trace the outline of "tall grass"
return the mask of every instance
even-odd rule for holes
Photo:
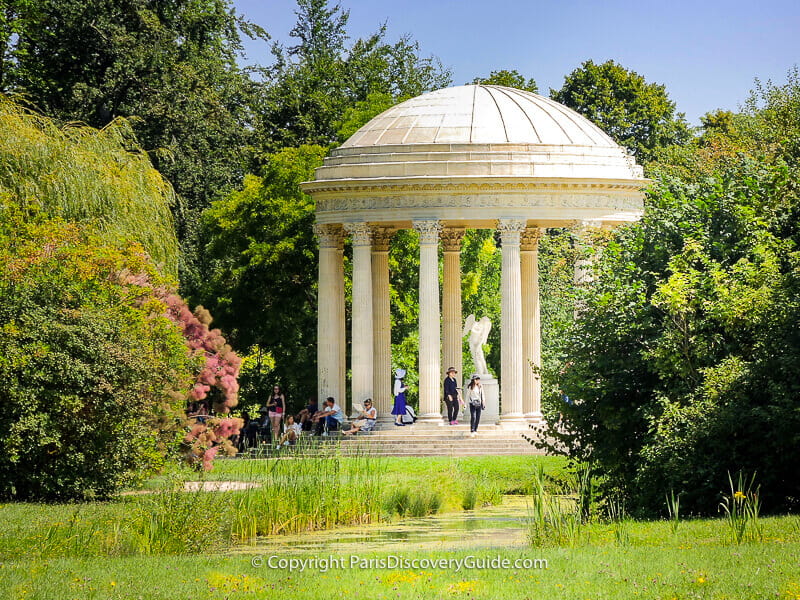
[[[568,496],[553,494],[548,491],[544,471],[540,468],[535,471],[532,481],[531,506],[528,517],[528,540],[531,545],[539,547],[550,545],[574,547],[580,539],[583,520],[582,516],[583,511],[580,493],[582,489],[577,484],[572,490],[572,494]]]
[[[731,538],[737,545],[745,541],[761,541],[763,537],[763,532],[760,520],[760,500],[759,496],[760,486],[755,486],[755,474],[749,479],[739,472],[736,485],[728,472],[730,494],[723,494],[723,499],[719,506],[724,515]]]
[[[680,494],[675,495],[674,490],[670,490],[670,494],[666,498],[666,502],[670,521],[671,531],[673,536],[677,533],[680,523]]]
[[[344,525],[369,523],[380,518],[383,489],[383,475],[380,464],[363,455],[343,457],[331,450],[312,457],[251,461],[247,471],[239,473],[238,479],[256,486],[238,491],[185,491],[186,479],[179,474],[163,479],[153,491],[111,503],[53,507],[50,512],[39,511],[39,523],[29,523],[3,536],[4,542],[12,542],[14,547],[0,548],[0,556],[48,558],[66,557],[192,554],[219,550],[263,536],[298,533]],[[432,492],[426,495],[422,504],[410,502],[409,515],[424,510],[424,514],[437,511],[442,499]],[[22,507],[14,506],[12,512],[22,511]]]

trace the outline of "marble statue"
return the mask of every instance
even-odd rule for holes
[[[485,375],[489,373],[483,349],[483,344],[485,344],[492,326],[490,319],[485,316],[477,321],[474,314],[470,314],[465,321],[465,325],[462,337],[469,335],[469,345],[476,374],[480,374]]]

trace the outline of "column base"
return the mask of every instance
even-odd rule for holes
[[[543,414],[538,411],[530,413],[525,413],[524,417],[528,423],[542,423],[544,420]]]
[[[506,430],[528,430],[528,422],[522,413],[510,413],[512,414],[501,415],[499,422],[500,428]]]
[[[443,424],[444,422],[442,415],[438,413],[429,413],[431,414],[419,415],[416,422],[418,424],[425,424],[436,425]]]

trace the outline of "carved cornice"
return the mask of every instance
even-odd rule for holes
[[[401,179],[377,181],[373,179],[355,180],[328,180],[304,182],[301,186],[305,193],[323,195],[346,193],[390,194],[400,192],[410,193],[427,192],[451,192],[455,191],[466,192],[526,191],[557,190],[561,191],[574,190],[618,190],[639,191],[652,182],[646,179],[628,179],[582,180],[554,178],[550,179],[503,179],[497,178],[477,180],[444,178],[438,180],[431,178],[421,177],[417,180]]]
[[[394,228],[381,226],[371,226],[372,238],[372,248],[373,252],[388,252],[390,242],[396,231]]]
[[[417,231],[420,237],[420,245],[434,244],[438,244],[440,232],[442,228],[441,223],[437,220],[416,220],[412,223],[414,231]]]
[[[465,228],[461,227],[444,227],[441,232],[440,236],[443,246],[444,252],[459,252],[461,248],[461,244],[465,233]]]
[[[344,232],[340,225],[330,224],[314,224],[313,227],[314,234],[318,237],[320,248],[329,248],[342,249]]]
[[[370,227],[365,222],[358,222],[356,223],[344,223],[344,229],[351,237],[352,246],[371,246],[371,236],[372,232]]]
[[[536,227],[527,227],[522,233],[520,239],[521,251],[537,251],[539,241],[544,233],[543,229]]]

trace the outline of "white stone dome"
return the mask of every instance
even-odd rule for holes
[[[467,85],[442,89],[416,97],[390,108],[370,121],[349,138],[341,147],[346,148],[420,144],[537,144],[555,146],[595,146],[616,148],[617,144],[599,128],[584,117],[563,105],[542,96],[522,90],[492,85]]]
[[[408,226],[413,219],[434,217],[445,220],[490,226],[494,219],[514,216],[542,226],[558,226],[578,220],[591,220],[611,224],[636,220],[642,215],[642,188],[648,183],[632,156],[595,125],[576,112],[543,96],[516,89],[491,85],[468,85],[441,89],[405,101],[376,116],[331,153],[316,171],[314,180],[301,186],[317,201],[317,222],[326,224],[359,221],[392,223],[396,227]]]

